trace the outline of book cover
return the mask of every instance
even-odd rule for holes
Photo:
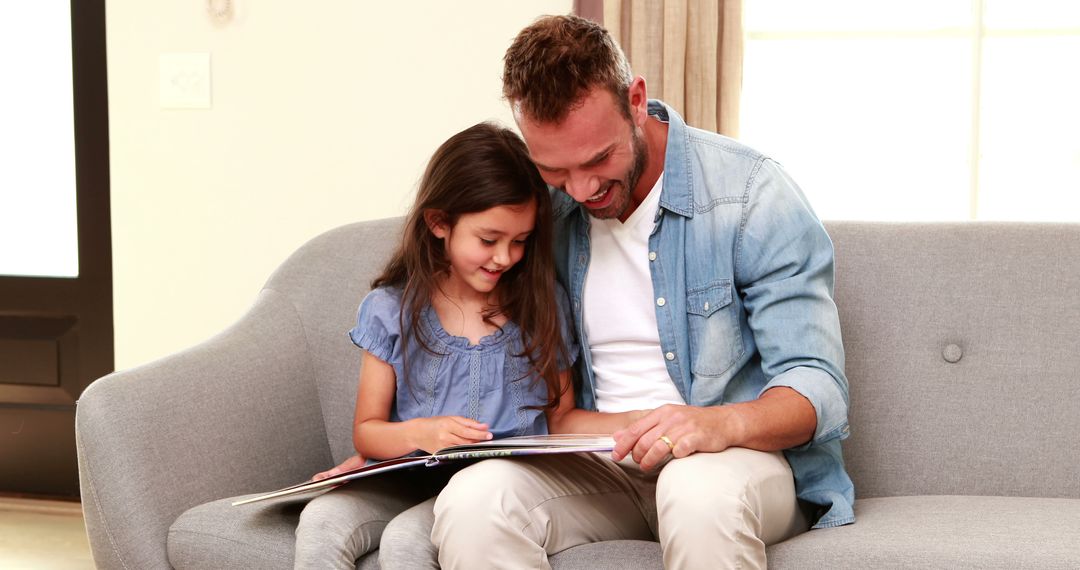
[[[264,494],[233,502],[233,507],[270,499],[318,491],[326,491],[354,480],[396,470],[423,466],[430,467],[457,460],[567,453],[600,452],[610,452],[614,447],[614,441],[610,436],[587,434],[553,434],[547,435],[513,437],[448,447],[428,455],[412,455],[372,463],[320,481],[307,481]]]

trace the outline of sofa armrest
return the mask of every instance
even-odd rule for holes
[[[141,367],[112,374],[93,382],[79,398],[76,415],[76,434],[84,516],[95,562],[99,568],[169,568],[166,550],[168,528],[179,514],[194,506],[215,499],[275,489],[301,480],[332,464],[304,327],[288,298],[271,290],[263,290],[252,309],[236,325],[201,345]]]

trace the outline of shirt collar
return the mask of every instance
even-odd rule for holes
[[[660,198],[660,207],[691,219],[694,214],[690,166],[689,133],[687,126],[680,115],[661,101],[650,99],[648,103],[648,115],[668,124],[667,143],[664,168],[665,183]]]

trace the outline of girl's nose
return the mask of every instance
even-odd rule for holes
[[[509,262],[509,248],[504,244],[500,244],[495,247],[493,257],[493,261],[500,266],[506,266]]]

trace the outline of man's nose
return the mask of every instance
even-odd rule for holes
[[[596,176],[582,173],[578,174],[572,174],[567,178],[564,188],[568,195],[569,195],[578,202],[583,202],[594,195],[599,190],[599,180]]]

